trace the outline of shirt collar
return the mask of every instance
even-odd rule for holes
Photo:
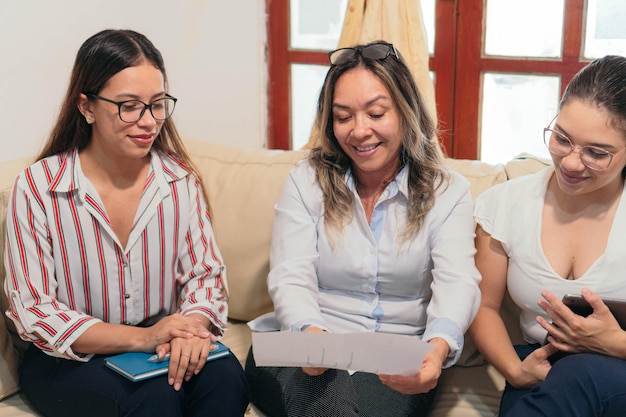
[[[393,197],[399,193],[408,199],[408,170],[407,165],[404,165],[392,182],[390,182],[381,195],[381,199],[387,199]],[[355,195],[357,195],[355,179],[351,167],[346,171],[345,180],[348,187]]]
[[[77,149],[73,149],[60,155],[60,166],[58,171],[49,186],[49,191],[58,193],[69,192],[77,189],[84,190],[84,182],[86,179],[81,167]],[[162,158],[157,151],[153,149],[150,151],[151,159],[151,170],[154,174],[160,187],[166,186],[169,191],[168,183],[182,179],[191,172],[190,168],[183,163],[180,159],[169,153],[165,154]]]

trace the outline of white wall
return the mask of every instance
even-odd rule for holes
[[[70,71],[78,48],[91,35],[105,28],[131,29],[141,32],[153,41],[164,57],[170,83],[170,92],[179,99],[174,117],[182,137],[259,149],[266,145],[266,119],[265,2],[261,0],[88,0],[2,0],[0,7],[0,119],[2,123],[2,137],[0,141],[0,162],[34,154],[41,148],[54,121],[66,89]]]

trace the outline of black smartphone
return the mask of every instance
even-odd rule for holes
[[[575,313],[584,317],[590,315],[593,311],[592,307],[584,300],[581,295],[573,294],[567,294],[562,297],[562,302],[567,306]],[[602,299],[616,319],[622,329],[626,330],[626,300],[610,298],[602,298]],[[547,335],[542,344],[544,346],[547,342]]]
[[[581,295],[571,294],[567,294],[562,299],[563,303],[569,307],[574,313],[585,317],[591,314],[593,310],[589,304],[583,299]],[[622,329],[626,329],[626,300],[622,299],[606,298],[602,298],[602,300],[607,306],[616,319]]]

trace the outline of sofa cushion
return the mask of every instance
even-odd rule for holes
[[[488,177],[483,179],[482,175],[490,172],[490,166],[477,161],[449,160],[450,167],[459,171],[470,181],[474,197],[491,186],[510,179],[534,173],[551,164],[549,160],[525,153],[519,155],[504,165],[493,166],[494,169],[501,170],[505,178],[500,178],[499,172],[497,181],[490,181]],[[501,315],[513,344],[525,343],[523,339],[519,323],[520,309],[512,300],[507,292],[503,301],[501,309]],[[463,367],[482,365],[486,364],[486,360],[479,352],[470,336],[466,333],[464,350],[461,357],[456,364]]]
[[[3,316],[0,320],[0,326],[3,326],[0,330],[0,401],[11,395],[19,390],[18,365],[18,357],[14,349],[13,343],[5,324],[6,319]]]
[[[307,155],[307,151],[252,150],[191,140],[186,140],[185,144],[205,183],[212,212],[213,227],[217,243],[226,265],[230,296],[229,305],[229,318],[245,321],[253,319],[262,314],[274,310],[268,293],[266,281],[269,270],[270,239],[274,213],[274,207],[288,173],[295,163]]]
[[[13,329],[12,323],[6,318],[4,313],[8,306],[8,302],[4,290],[5,269],[4,262],[0,262],[0,311],[2,315],[0,319],[0,400],[4,399],[19,390],[18,377],[19,354],[16,350],[16,344],[20,343],[19,337],[9,332],[9,328]],[[1,163],[0,180],[0,249],[4,251],[4,244],[6,229],[6,218],[7,206],[11,189],[16,175],[30,163],[31,159],[21,159]]]
[[[463,175],[469,181],[471,194],[474,199],[481,193],[492,186],[506,181],[506,173],[503,165],[499,164],[491,164],[481,161],[446,158],[445,163],[447,167]],[[456,365],[465,367],[472,366],[483,365],[487,362],[478,351],[468,334],[465,334],[464,348],[461,356]]]
[[[431,417],[475,417],[496,416],[499,408],[500,400],[505,384],[504,378],[491,365],[484,365],[479,367],[463,368],[456,366],[443,370],[435,397],[433,406],[427,416]]]
[[[16,352],[6,324],[9,320],[4,315],[8,303],[4,291],[4,281],[5,273],[4,262],[0,262],[0,283],[2,286],[0,289],[0,308],[2,312],[2,316],[0,322],[0,400],[14,393],[19,390],[18,379],[18,356]],[[4,248],[4,239],[6,227],[6,212],[7,202],[9,195],[9,188],[0,192],[0,248]]]
[[[511,179],[525,175],[531,174],[537,172],[546,167],[552,164],[551,160],[526,153],[522,153],[506,163],[505,168],[507,179]]]
[[[500,164],[495,165],[475,160],[469,160],[446,158],[445,163],[447,167],[463,175],[470,183],[470,190],[474,199],[483,191],[494,185],[505,182],[507,178],[505,171],[504,166]]]

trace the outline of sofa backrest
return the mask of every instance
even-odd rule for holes
[[[289,171],[296,162],[307,155],[307,151],[244,150],[240,148],[191,140],[186,140],[186,146],[206,185],[213,216],[212,220],[217,242],[226,265],[230,296],[229,309],[229,318],[244,321],[251,320],[259,315],[272,310],[273,306],[267,291],[266,278],[269,271],[269,250],[275,203]],[[472,194],[475,198],[482,191],[509,178],[534,172],[545,166],[547,162],[536,158],[526,157],[512,161],[505,166],[488,164],[477,161],[447,159],[446,165],[464,175],[470,182]],[[1,313],[0,324],[0,400],[18,389],[17,365],[19,356],[13,346],[23,347],[23,343],[14,334],[12,339],[6,327],[12,328],[10,321]],[[4,247],[6,211],[10,189],[17,174],[30,163],[29,158],[0,163],[0,248]],[[506,302],[503,308],[503,314],[514,341],[520,341],[517,309],[512,302]],[[467,348],[462,363],[467,364],[479,363],[481,359],[470,341],[466,341]],[[3,289],[5,275],[4,262],[0,262],[0,307],[3,314],[7,305]]]
[[[505,182],[507,178],[504,166],[500,164],[495,165],[475,160],[469,160],[446,158],[445,165],[449,168],[463,175],[470,182],[470,189],[473,198],[476,198],[480,193],[497,184]]]
[[[298,161],[307,155],[307,151],[251,150],[211,143],[188,140],[186,146],[205,183],[212,212],[212,224],[218,245],[226,265],[230,297],[229,302],[229,318],[244,321],[252,320],[262,314],[273,310],[273,306],[267,290],[266,279],[269,272],[269,257],[271,233],[274,214],[274,207],[289,171]]]
[[[507,180],[537,172],[551,164],[552,161],[529,154],[522,154],[517,156],[503,166],[498,165],[498,169],[503,169]],[[525,344],[522,334],[519,322],[520,318],[520,309],[512,300],[510,296],[507,292],[503,301],[500,313],[513,344]],[[480,354],[468,332],[465,336],[465,346],[461,357],[457,364],[459,366],[472,366],[485,364],[487,360]],[[463,174],[473,183],[472,175],[470,171],[469,175]],[[474,197],[487,188],[478,189]],[[462,163],[461,174],[463,169],[467,169],[466,164]],[[484,179],[478,182],[484,182]]]
[[[9,333],[9,329],[14,329],[11,321],[4,314],[8,306],[6,295],[4,293],[4,279],[6,274],[4,264],[4,257],[2,252],[0,267],[0,380],[0,400],[18,391],[19,390],[17,369],[19,361],[19,352],[23,351],[24,343],[13,333]],[[6,225],[6,210],[12,185],[17,174],[23,169],[30,164],[31,160],[26,158],[7,162],[0,163],[0,250],[3,250],[5,237]]]
[[[249,150],[229,146],[191,140],[186,140],[186,146],[205,183],[213,215],[212,221],[217,243],[225,262],[230,293],[229,318],[246,322],[272,310],[273,306],[267,290],[266,279],[269,272],[269,257],[271,232],[274,215],[274,207],[289,171],[296,162],[308,155],[307,151]],[[506,181],[504,165],[492,165],[478,161],[446,159],[446,165],[462,174],[469,180],[473,196],[498,183]]]

